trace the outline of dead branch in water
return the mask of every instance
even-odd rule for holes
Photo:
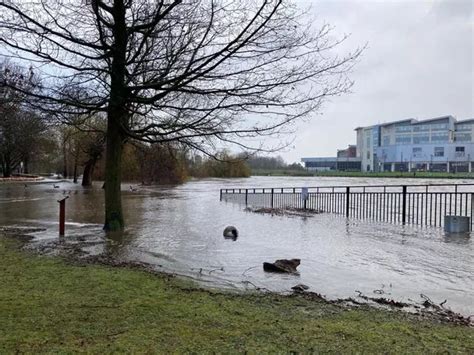
[[[291,207],[283,208],[269,208],[265,207],[259,208],[247,207],[243,210],[246,212],[249,212],[261,214],[267,214],[279,216],[300,217],[313,217],[314,215],[322,213],[324,211],[318,210],[314,210],[298,208],[289,208]]]

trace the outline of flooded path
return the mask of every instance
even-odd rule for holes
[[[370,296],[381,296],[407,302],[421,302],[420,293],[429,296],[433,302],[440,303],[447,299],[446,307],[466,315],[474,314],[474,238],[468,235],[454,237],[445,235],[441,229],[398,225],[357,220],[329,214],[321,214],[310,217],[269,216],[244,211],[243,206],[219,201],[219,189],[229,187],[280,187],[332,185],[455,183],[463,183],[461,180],[386,179],[338,178],[253,177],[248,179],[218,179],[196,180],[174,187],[138,187],[137,191],[129,191],[129,184],[123,185],[124,195],[123,201],[128,228],[125,233],[106,238],[102,230],[103,214],[103,192],[98,184],[93,188],[85,189],[78,185],[63,181],[56,190],[51,183],[31,184],[26,187],[22,184],[0,184],[0,225],[41,227],[47,230],[34,234],[37,242],[44,243],[58,239],[58,200],[68,195],[66,214],[66,243],[73,243],[79,240],[89,242],[83,249],[89,254],[106,253],[123,261],[141,261],[155,265],[157,269],[193,277],[211,286],[231,288],[260,287],[276,291],[289,291],[294,284],[303,283],[310,286],[310,290],[334,298],[355,297],[358,291]],[[300,275],[284,275],[263,273],[262,263],[282,258],[301,258]],[[222,238],[222,231],[226,225],[235,225],[239,230],[239,238],[235,241]]]

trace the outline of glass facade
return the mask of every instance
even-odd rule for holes
[[[418,132],[429,131],[430,130],[430,126],[428,125],[416,125],[417,126],[414,126],[413,130],[414,132]]]
[[[465,155],[465,147],[461,146],[457,146],[456,148],[455,146],[455,156],[458,157],[464,157]]]
[[[361,161],[339,161],[335,160],[320,161],[305,161],[305,168],[310,168],[334,170],[338,170],[347,171],[345,170],[360,171],[361,169]]]
[[[374,146],[380,146],[380,131],[379,133],[380,127],[376,126],[378,127],[374,127],[372,131],[372,136],[373,140],[372,141]]]
[[[455,126],[455,130],[458,131],[471,131],[473,126],[472,124],[458,124]]]
[[[437,157],[443,157],[444,155],[444,147],[435,147],[434,150],[434,156]]]
[[[413,142],[414,144],[418,144],[429,143],[430,139],[429,135],[414,135],[413,138]]]
[[[398,134],[399,132],[401,133],[410,132],[412,131],[412,127],[409,125],[403,125],[401,126],[397,126],[395,129],[395,130]]]
[[[467,162],[451,162],[450,165],[450,171],[455,173],[460,172],[468,172],[469,170],[469,163]]]
[[[449,127],[448,124],[444,123],[440,123],[436,124],[431,124],[431,130],[437,130],[435,131],[444,130],[448,130]]]
[[[431,138],[431,142],[448,142],[449,138],[449,134],[446,132],[447,133],[442,132],[444,133],[432,133]]]
[[[439,172],[446,172],[447,170],[447,164],[445,163],[434,163],[430,164],[430,171]]]
[[[395,142],[398,143],[411,143],[412,137],[408,135],[405,135],[401,136],[396,136],[395,138]]]
[[[465,142],[472,141],[472,137],[471,133],[455,133],[454,137],[454,141],[457,142]]]
[[[420,147],[413,147],[412,150],[412,154],[413,158],[421,158],[422,156],[422,148]]]

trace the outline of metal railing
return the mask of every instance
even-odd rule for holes
[[[292,208],[314,210],[322,212],[340,214],[346,217],[395,223],[434,226],[444,226],[444,215],[470,216],[472,231],[472,224],[474,193],[474,184],[433,184],[429,185],[379,185],[357,186],[326,186],[299,188],[294,187],[270,188],[244,188],[220,189],[220,200],[255,207],[282,208]]]

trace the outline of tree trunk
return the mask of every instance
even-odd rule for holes
[[[5,178],[11,177],[12,170],[10,160],[10,158],[5,156],[4,155],[3,173],[3,177],[7,177]]]
[[[77,178],[78,159],[78,158],[77,154],[76,154],[74,162],[73,179],[73,183],[77,183],[78,179]]]
[[[6,178],[11,177],[11,168],[7,165],[3,173],[3,176]]]
[[[106,141],[106,155],[105,178],[105,221],[104,230],[109,231],[119,231],[124,229],[124,223],[121,200],[121,164],[123,145],[123,141],[120,129],[120,118],[110,113],[109,112]]]
[[[90,160],[88,161],[87,161],[84,167],[83,177],[82,180],[82,186],[91,186],[92,184],[92,179],[95,162],[94,160]]]
[[[67,163],[67,152],[66,141],[64,138],[63,143],[63,178],[67,178],[68,174]]]
[[[114,0],[112,13],[113,11],[114,23],[113,30],[115,42],[112,46],[112,57],[110,91],[110,96],[108,105],[107,116],[106,149],[105,184],[105,220],[104,229],[107,231],[120,231],[124,229],[124,221],[121,200],[121,189],[122,157],[124,137],[122,131],[122,126],[127,127],[127,102],[126,98],[129,94],[126,89],[125,80],[127,69],[126,65],[127,49],[127,28],[125,19],[126,15],[126,7],[123,0]]]
[[[23,172],[25,174],[29,174],[29,159],[26,157],[24,157]]]
[[[2,175],[4,176],[6,169],[5,160],[4,162],[3,154],[2,154],[0,162],[1,164]]]

